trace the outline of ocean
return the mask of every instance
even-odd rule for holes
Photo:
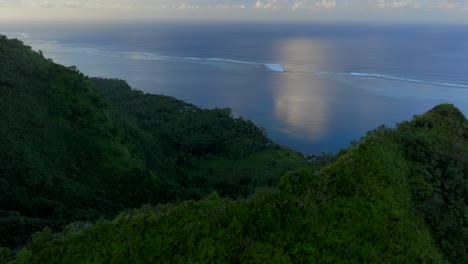
[[[148,24],[55,25],[51,24],[36,25],[0,24],[0,34],[20,39],[56,62],[67,66],[76,65],[85,75],[125,79],[133,87],[148,93],[170,95],[204,108],[229,107],[235,116],[243,116],[264,128],[271,139],[281,144],[306,154],[335,153],[366,134],[370,130],[382,125],[393,127],[397,123],[423,113],[439,103],[452,103],[468,115],[468,26],[442,25],[387,25],[299,23],[242,23],[163,22]]]

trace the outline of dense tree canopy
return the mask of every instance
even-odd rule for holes
[[[93,221],[101,217],[112,217],[125,208],[139,207],[143,204],[183,200],[189,198],[199,198],[217,189],[224,191],[222,183],[234,188],[225,194],[235,197],[253,192],[253,184],[242,185],[238,182],[241,177],[256,178],[255,170],[248,169],[238,173],[228,180],[221,179],[215,169],[227,163],[245,162],[269,159],[271,155],[281,156],[280,166],[272,166],[266,161],[258,168],[266,168],[261,176],[277,180],[289,167],[294,168],[306,165],[305,160],[295,152],[273,148],[263,132],[249,121],[232,117],[228,109],[203,110],[171,97],[145,94],[131,89],[124,81],[116,80],[91,79],[78,72],[76,67],[66,67],[53,63],[20,42],[0,35],[0,245],[15,247],[24,243],[32,233],[48,226],[55,230],[75,220]],[[208,160],[219,160],[210,175],[205,175]],[[203,164],[203,171],[197,168]]]
[[[229,109],[202,110],[193,105],[163,95],[150,95],[130,88],[124,81],[89,78],[79,73],[75,67],[64,67],[51,62],[18,41],[0,37],[0,246],[0,259],[0,263],[314,263],[468,263],[468,120],[454,105],[442,104],[393,128],[379,127],[345,150],[319,164],[309,164],[298,153],[282,148],[268,140],[263,131],[247,120],[232,117]]]
[[[32,242],[19,252],[14,263],[82,263],[150,263],[154,262],[185,263],[205,262],[216,263],[466,263],[467,193],[467,179],[465,175],[467,134],[468,124],[464,116],[452,105],[441,105],[409,122],[403,122],[394,129],[381,127],[373,131],[350,148],[341,152],[334,162],[313,173],[309,168],[285,174],[275,188],[260,188],[248,198],[236,200],[220,197],[215,193],[201,200],[145,207],[121,213],[115,220],[101,220],[91,225],[80,222],[69,225],[60,233],[53,233],[48,229],[34,235]]]

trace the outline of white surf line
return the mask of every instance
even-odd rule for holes
[[[28,33],[24,32],[12,32],[7,31],[3,32],[0,32],[0,35],[4,35],[8,37],[9,38],[17,38],[21,40],[21,39],[25,39],[30,37]]]
[[[284,69],[281,64],[266,63],[262,63],[246,61],[235,60],[231,59],[217,58],[208,58],[188,57],[171,57],[169,58],[180,59],[194,60],[205,61],[214,61],[225,62],[241,64],[258,65],[263,66],[269,69],[270,70],[278,72],[282,72],[285,70]]]
[[[241,64],[252,65],[257,65],[262,66],[272,71],[277,72],[284,72],[284,68],[281,64],[267,63],[262,63],[221,58],[216,58],[186,57],[182,57],[162,55],[146,52],[142,52],[106,51],[98,49],[90,48],[65,48],[64,51],[67,52],[76,52],[88,54],[93,55],[113,57],[118,57],[127,59],[140,60],[150,60],[189,61],[207,61],[220,62]]]
[[[123,58],[137,60],[179,60],[202,61],[217,61],[222,62],[242,64],[255,65],[263,66],[269,70],[276,72],[285,72],[284,68],[281,64],[269,63],[265,63],[245,61],[221,58],[212,58],[190,57],[181,57],[161,55],[153,53],[145,52],[137,52],[115,51],[107,51],[93,48],[89,48],[65,47],[62,46],[62,50],[65,52],[84,53],[90,55],[104,56],[118,58]],[[22,40],[30,39],[30,34],[23,32],[0,32],[0,34],[4,35],[10,38],[18,38]],[[36,40],[27,44],[38,44],[42,46],[51,44],[56,45],[52,48],[56,51],[58,42],[56,41],[44,41]]]
[[[321,75],[326,75],[343,76],[354,77],[371,78],[375,78],[391,80],[398,81],[416,83],[432,85],[444,86],[460,88],[468,88],[468,84],[451,83],[430,81],[405,78],[394,76],[389,75],[372,73],[356,72],[344,72],[340,73],[336,72],[315,72],[312,74]]]

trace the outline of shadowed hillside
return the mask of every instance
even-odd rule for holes
[[[34,235],[31,243],[19,253],[14,263],[101,263],[149,263],[158,262],[181,263],[434,263],[466,263],[467,237],[466,198],[468,193],[466,171],[467,163],[467,119],[452,105],[439,105],[427,113],[401,124],[395,129],[380,127],[340,154],[335,162],[313,174],[308,168],[284,174],[276,188],[261,188],[248,198],[235,201],[213,194],[197,202],[193,201],[145,207],[123,213],[113,220],[101,220],[92,225],[75,223],[65,228],[63,232],[54,234],[48,229]]]
[[[249,121],[232,117],[228,109],[202,110],[193,105],[166,96],[145,94],[130,88],[124,81],[87,78],[74,68],[57,65],[14,40],[1,37],[0,46],[0,244],[17,249],[0,248],[0,263],[468,263],[468,121],[458,109],[449,104],[438,105],[426,113],[399,124],[395,128],[379,127],[345,150],[319,164],[308,164],[298,153],[283,149],[268,140],[263,131]],[[41,229],[22,247],[30,234]]]
[[[232,117],[229,109],[202,110],[195,106],[167,96],[149,95],[131,89],[124,81],[116,80],[91,79],[78,72],[75,67],[65,67],[54,63],[20,42],[0,36],[0,245],[14,248],[25,243],[31,234],[47,226],[55,230],[73,221],[93,221],[102,217],[112,217],[125,208],[139,207],[143,204],[154,204],[191,198],[197,199],[215,190],[231,197],[241,197],[253,192],[255,186],[268,184],[266,178],[271,186],[288,170],[308,165],[301,155],[289,150],[283,150],[273,147],[263,131],[247,120]],[[261,173],[250,168],[237,172],[228,179],[223,179],[215,168],[236,162],[240,164],[257,162]],[[203,171],[199,169],[205,160],[219,160],[215,165],[203,165]],[[273,156],[278,157],[274,167],[270,163]],[[206,174],[207,166],[215,166]]]

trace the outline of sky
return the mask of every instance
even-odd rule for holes
[[[468,24],[468,0],[91,0],[76,0],[72,1],[54,0],[0,0],[0,21],[10,20],[15,21],[40,20],[48,21],[59,20],[75,20],[80,21],[105,20],[134,21],[143,20],[234,20],[298,21],[351,21],[416,22],[440,22]]]

